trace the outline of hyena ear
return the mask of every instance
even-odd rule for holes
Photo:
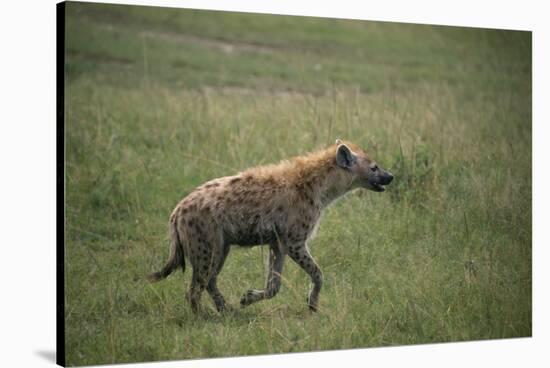
[[[337,138],[335,142],[336,145],[338,146],[342,144],[343,143],[341,139]]]
[[[338,165],[339,166],[345,168],[350,168],[356,160],[355,156],[349,148],[349,147],[342,143],[338,146],[336,154],[336,161]]]

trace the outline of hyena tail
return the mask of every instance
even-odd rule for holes
[[[164,267],[160,271],[152,273],[148,275],[148,280],[151,282],[156,282],[161,280],[165,278],[169,275],[180,265],[183,271],[185,271],[185,262],[184,257],[183,248],[177,229],[176,220],[176,216],[172,216],[170,223],[170,255],[168,260]]]

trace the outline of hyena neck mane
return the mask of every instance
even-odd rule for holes
[[[287,185],[296,187],[300,191],[303,196],[311,198],[316,204],[323,208],[328,206],[336,199],[355,188],[354,183],[354,175],[337,165],[336,160],[336,145],[333,145],[328,148],[301,156],[295,157],[272,166],[267,170],[277,174],[276,176],[283,179]]]

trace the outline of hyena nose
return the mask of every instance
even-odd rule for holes
[[[394,177],[392,173],[391,172],[387,172],[387,182],[388,184],[392,182],[390,181],[392,181]]]

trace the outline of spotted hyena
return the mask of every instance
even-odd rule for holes
[[[337,140],[335,144],[326,149],[271,165],[252,168],[235,175],[212,180],[198,187],[180,202],[173,211],[170,218],[170,231],[171,243],[169,260],[161,270],[150,275],[149,280],[156,281],[163,279],[179,266],[185,270],[185,256],[189,260],[193,269],[192,281],[187,296],[193,310],[197,311],[202,290],[206,289],[212,298],[218,311],[225,310],[225,301],[217,286],[217,278],[232,245],[249,246],[268,244],[270,249],[269,270],[265,289],[246,291],[240,302],[242,307],[275,296],[281,287],[281,275],[286,254],[312,277],[313,286],[308,299],[309,309],[317,311],[319,293],[323,282],[322,272],[310,253],[307,243],[314,233],[324,208],[339,197],[356,188],[364,188],[378,192],[385,191],[384,186],[392,181],[393,175],[382,168],[359,147],[351,143]]]

